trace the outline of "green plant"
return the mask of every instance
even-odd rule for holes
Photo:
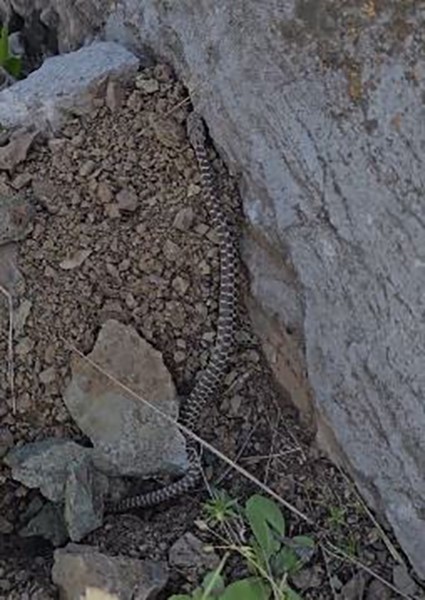
[[[20,76],[22,69],[22,61],[21,57],[12,55],[10,50],[9,41],[9,35],[7,26],[0,27],[0,67],[4,68],[11,76],[17,78]]]
[[[222,525],[234,516],[242,516],[250,532],[249,544],[231,542],[226,547],[227,553],[216,570],[206,575],[200,587],[196,588],[191,595],[174,595],[168,600],[272,600],[301,600],[300,596],[288,585],[288,578],[299,570],[306,561],[310,559],[315,549],[315,542],[308,536],[287,537],[285,519],[278,505],[270,499],[257,494],[250,497],[246,503],[244,510],[238,510],[237,503],[223,492],[217,492],[212,499],[205,504],[204,509],[211,523]],[[221,573],[230,551],[239,553],[243,558],[250,575],[226,585]]]
[[[233,499],[223,490],[217,490],[212,493],[212,498],[204,503],[203,510],[207,517],[208,521],[211,525],[222,524],[234,518],[238,515],[238,504],[237,500]]]
[[[329,514],[327,518],[327,522],[330,527],[334,529],[338,529],[346,525],[346,514],[347,512],[345,508],[336,506],[331,506],[329,509]]]

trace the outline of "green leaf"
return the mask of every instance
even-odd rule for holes
[[[297,555],[295,551],[291,548],[283,547],[278,554],[272,557],[271,563],[272,569],[277,575],[281,576],[285,574],[293,574],[298,571],[302,564],[302,562]]]
[[[8,32],[8,28],[5,26],[0,29],[0,66],[5,66],[6,61],[9,57],[9,49]]]
[[[184,594],[176,594],[178,595],[173,595],[168,598],[168,600],[192,600],[192,598],[190,595]]]
[[[219,598],[219,600],[267,600],[270,598],[271,590],[267,584],[259,578],[253,577],[237,581],[229,585],[224,592]]]
[[[301,596],[291,588],[287,587],[286,587],[285,591],[286,595],[286,600],[303,600]]]
[[[224,591],[225,585],[224,580],[220,573],[218,569],[207,574],[204,578],[202,583],[202,587],[208,595],[216,596]]]
[[[246,504],[246,515],[254,535],[263,552],[265,559],[268,560],[272,554],[278,551],[281,545],[273,533],[276,532],[281,536],[285,536],[285,520],[277,504],[269,499],[260,495],[256,494],[249,498]]]
[[[290,546],[294,549],[299,558],[304,562],[308,562],[312,557],[315,552],[316,548],[315,540],[310,537],[306,536],[294,536],[291,540]]]
[[[18,78],[20,75],[22,71],[22,61],[21,57],[15,56],[10,56],[6,61],[4,66],[7,72],[12,76],[16,78]]]

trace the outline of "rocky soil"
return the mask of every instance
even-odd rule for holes
[[[166,66],[159,65],[140,74],[127,90],[112,84],[99,96],[95,112],[71,117],[59,135],[47,141],[37,138],[22,165],[0,173],[0,193],[4,198],[18,192],[29,197],[33,211],[30,228],[17,244],[0,245],[0,283],[9,289],[14,286],[15,323],[14,371],[15,399],[11,397],[8,370],[8,308],[6,298],[1,300],[0,323],[0,452],[3,456],[11,446],[53,437],[88,443],[66,409],[62,396],[71,379],[71,344],[86,355],[92,351],[101,326],[111,318],[131,326],[160,352],[181,396],[190,390],[197,372],[206,364],[217,315],[218,267],[217,241],[204,208],[196,160],[185,135],[184,122],[189,109],[186,92]],[[397,594],[358,566],[357,560],[411,597],[421,597],[418,587],[395,561],[348,479],[311,446],[312,434],[303,427],[283,391],[275,387],[241,301],[238,345],[221,396],[205,415],[199,429],[203,438],[254,474],[314,521],[309,526],[288,511],[289,534],[306,533],[343,549],[348,558],[343,562],[320,550],[293,582],[305,599],[398,598]],[[191,585],[187,570],[171,559],[170,549],[187,531],[210,542],[194,525],[211,487],[224,488],[232,495],[243,499],[256,488],[213,456],[204,451],[205,483],[196,492],[166,505],[130,514],[106,517],[104,525],[83,540],[107,555],[171,562],[169,579],[160,599]],[[29,558],[20,553],[12,535],[8,556],[0,555],[0,598],[56,599],[58,592],[51,580],[52,555]],[[13,480],[9,468],[0,465],[0,535],[18,533],[43,505],[43,497]],[[243,220],[235,183],[212,148],[210,154],[220,193],[241,232]]]

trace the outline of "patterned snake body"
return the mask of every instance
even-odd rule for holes
[[[216,193],[212,171],[207,154],[206,143],[206,134],[203,122],[200,116],[193,112],[187,118],[187,133],[195,153],[200,170],[204,198],[212,225],[218,233],[220,265],[219,310],[216,338],[207,367],[201,373],[182,408],[181,421],[184,426],[192,431],[196,430],[201,413],[215,398],[219,390],[228,367],[228,360],[234,344],[234,340],[238,295],[239,264],[237,240],[234,230]],[[189,467],[185,475],[179,480],[159,490],[123,499],[111,507],[111,512],[122,512],[132,509],[153,506],[184,494],[196,485],[200,477],[200,465],[193,439],[188,439]]]

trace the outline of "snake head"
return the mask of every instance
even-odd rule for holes
[[[187,134],[191,144],[195,147],[199,145],[205,145],[206,139],[206,132],[205,127],[203,121],[201,117],[197,112],[194,111],[187,116],[186,122]]]

